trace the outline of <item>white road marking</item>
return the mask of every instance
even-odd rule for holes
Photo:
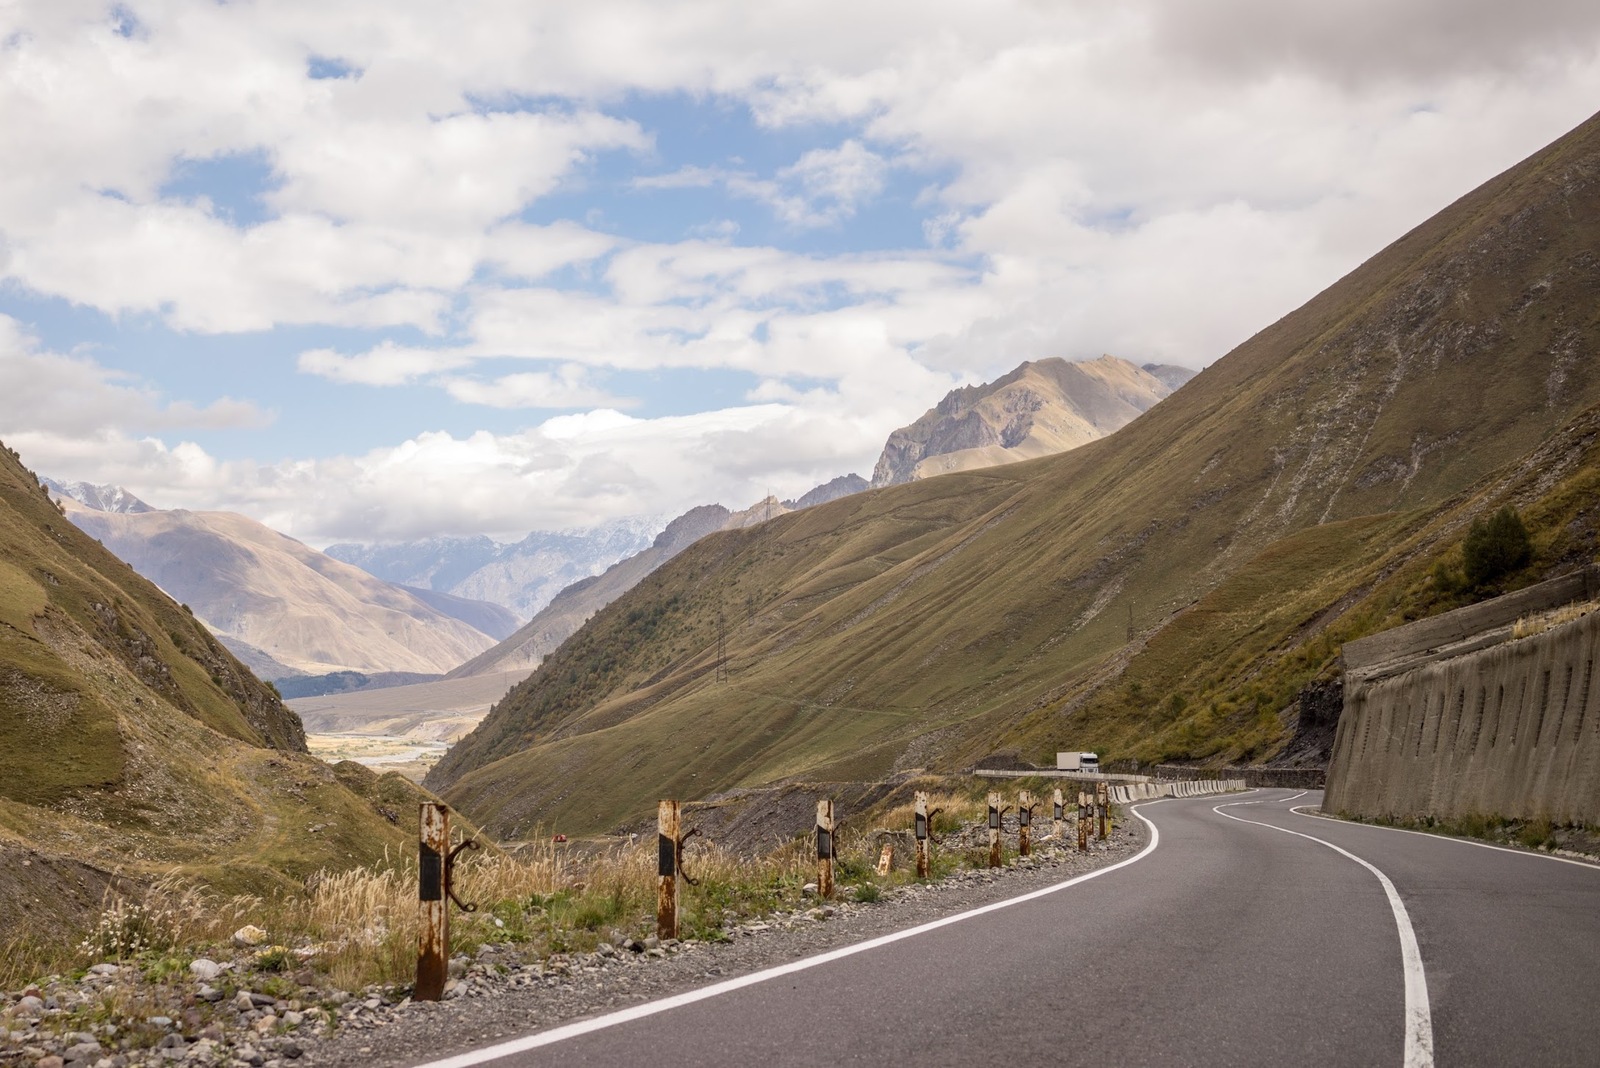
[[[649,1002],[461,1054],[421,1064],[415,1068],[465,1068],[556,1043],[674,1009],[861,953],[1008,907],[1052,894],[1136,863],[1154,852],[1160,842],[1157,827],[1134,808],[1130,810],[1149,827],[1151,837],[1147,846],[1136,855],[1118,863],[1016,897],[999,901],[911,928],[687,992]]]
[[[1405,906],[1395,886],[1381,870],[1366,860],[1324,839],[1267,823],[1250,820],[1221,811],[1230,804],[1214,806],[1213,811],[1226,818],[1300,837],[1319,843],[1358,863],[1376,876],[1383,888],[1395,920],[1400,941],[1404,974],[1405,1016],[1404,1068],[1430,1068],[1434,1064],[1431,1013],[1425,973],[1418,943]]]
[[[1313,812],[1303,807],[1290,809],[1295,815],[1337,823],[1342,826],[1370,829],[1423,836],[1442,841],[1498,851],[1529,858],[1554,861],[1600,871],[1600,863],[1576,858],[1564,857],[1496,845],[1462,837],[1404,828],[1390,827],[1334,817],[1318,812]]]

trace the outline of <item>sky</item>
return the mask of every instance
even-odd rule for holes
[[[871,468],[886,438],[958,385],[991,380],[1028,358],[1114,356],[1203,368],[1456,198],[1576,126],[1600,107],[1600,5],[1588,0],[1181,0],[978,2],[555,2],[0,0],[0,438],[43,476],[123,485],[155,506],[237,510],[315,545],[581,528],[715,502],[738,508]]]

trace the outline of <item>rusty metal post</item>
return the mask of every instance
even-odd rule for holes
[[[1020,792],[1018,801],[1019,827],[1019,856],[1031,856],[1031,817],[1034,804],[1031,792],[1024,790]]]
[[[1063,793],[1060,788],[1055,788],[1053,792],[1052,824],[1051,833],[1052,839],[1060,842],[1061,828],[1064,818],[1064,802]]]
[[[920,879],[928,879],[930,871],[930,842],[931,828],[928,810],[928,798],[926,792],[919,791],[914,794],[914,827],[916,875]]]
[[[660,800],[658,804],[658,884],[657,907],[657,936],[662,939],[677,938],[679,913],[677,893],[678,857],[680,842],[680,813],[678,800]]]
[[[1090,812],[1089,796],[1080,786],[1077,809],[1077,844],[1079,852],[1088,852],[1089,827],[1092,819]]]
[[[816,826],[817,860],[818,864],[817,891],[820,898],[831,899],[834,890],[833,865],[835,854],[834,832],[835,828],[833,801],[829,799],[817,801]]]
[[[1096,783],[1096,799],[1099,818],[1098,839],[1102,841],[1107,839],[1109,831],[1109,792],[1108,783]]]
[[[448,901],[445,890],[445,865],[449,847],[448,809],[444,804],[423,801],[420,805],[419,862],[419,898],[420,918],[416,982],[412,998],[418,1001],[437,1001],[441,999],[448,976],[449,933]]]
[[[1002,808],[1000,794],[992,792],[988,794],[988,832],[989,854],[988,867],[997,868],[1001,866],[1001,844],[1000,837]]]

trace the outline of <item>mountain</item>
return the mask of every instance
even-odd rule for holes
[[[851,473],[833,479],[812,489],[797,499],[781,502],[786,510],[793,511],[812,507],[870,489],[870,483],[859,475]]]
[[[731,512],[720,505],[697,506],[669,523],[648,548],[613,565],[599,576],[582,580],[561,591],[546,608],[500,644],[447,674],[448,680],[518,669],[532,670],[590,617],[700,538],[717,531],[750,527],[789,513],[864,491],[869,484],[857,474],[848,474],[813,488],[796,500],[779,502],[771,496],[740,512]]]
[[[991,383],[954,390],[914,423],[890,434],[871,479],[874,487],[898,484],[933,475],[1010,463],[1066,451],[1118,430],[1170,394],[1194,373],[1172,365],[1148,365],[1146,369],[1109,355],[1091,361],[1075,362],[1054,358],[1025,363]]]
[[[293,673],[318,675],[339,671],[441,674],[493,645],[492,637],[427,604],[409,592],[331,558],[244,516],[226,512],[154,511],[121,514],[93,511],[69,499],[64,502],[65,513],[74,523],[195,612],[218,636],[235,643],[264,668],[275,662]]]
[[[332,768],[307,756],[302,724],[267,685],[255,678],[188,612],[67,520],[13,451],[0,448],[0,799],[0,941],[9,955],[76,943],[100,912],[103,888],[143,883],[174,871],[228,893],[284,893],[321,868],[335,870],[380,860],[386,848],[397,853],[415,834],[395,825],[379,810],[400,811],[422,795],[400,782],[352,767]],[[304,827],[321,824],[325,832],[307,836]]]
[[[1266,760],[1290,745],[1302,692],[1337,679],[1340,642],[1453,604],[1451,573],[1469,519],[1505,502],[1521,507],[1535,532],[1535,572],[1594,555],[1600,495],[1600,363],[1600,127],[1599,116],[1413,229],[1313,299],[1247,340],[1122,430],[1058,455],[890,486],[701,540],[593,617],[438,763],[427,781],[469,813],[512,835],[552,821],[575,830],[611,826],[659,797],[689,797],[792,777],[864,780],[899,769],[965,767],[1003,747],[1041,759],[1057,748],[1097,749],[1105,760]]]
[[[585,531],[565,532],[536,531],[512,544],[499,544],[484,536],[465,538],[444,537],[391,545],[335,544],[326,550],[327,555],[358,567],[388,582],[498,605],[512,613],[515,622],[535,616],[561,589],[580,579],[600,574],[609,565],[648,546],[660,522],[653,518],[631,517]]]
[[[80,481],[62,482],[49,478],[45,478],[40,481],[56,499],[71,499],[95,511],[114,513],[142,513],[152,511],[150,506],[121,486],[98,485]]]
[[[448,672],[447,679],[457,679],[522,668],[533,669],[591,616],[636,585],[642,579],[705,535],[722,529],[736,515],[720,505],[699,506],[672,520],[647,548],[609,567],[603,574],[581,580],[564,589],[530,621],[496,646]]]

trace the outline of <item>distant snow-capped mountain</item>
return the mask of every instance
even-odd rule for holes
[[[153,508],[121,486],[99,485],[81,481],[64,482],[45,477],[42,481],[53,497],[72,499],[95,511],[122,514],[136,514],[150,512]]]
[[[585,530],[560,532],[534,531],[516,543],[500,544],[486,537],[442,537],[403,543],[367,545],[346,542],[328,547],[326,554],[360,568],[386,581],[501,605],[524,620],[536,615],[563,588],[582,579],[603,573],[610,565],[649,546],[663,524],[658,517],[631,517]]]

